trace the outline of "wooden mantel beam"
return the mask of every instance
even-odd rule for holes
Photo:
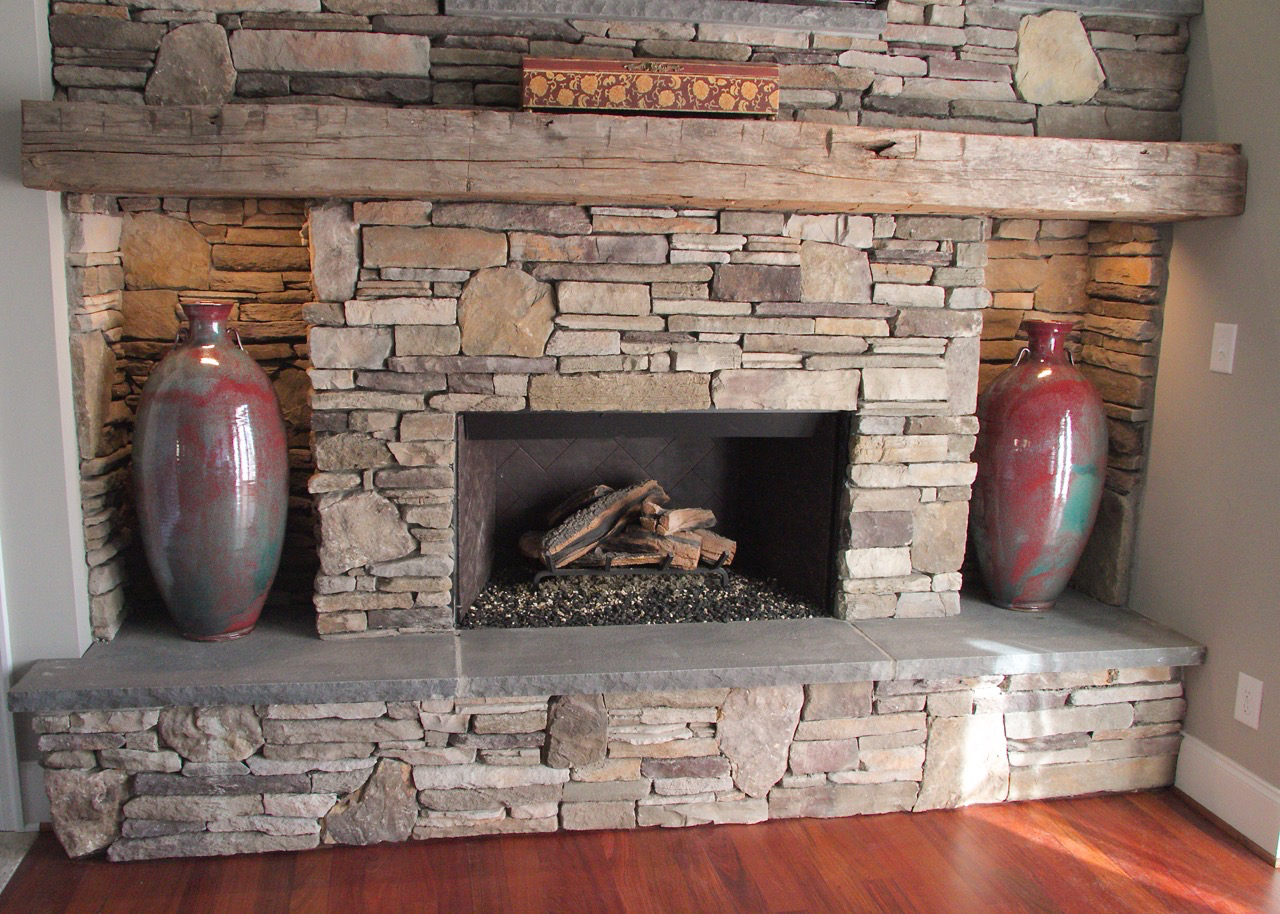
[[[1156,143],[997,136],[823,125],[807,122],[635,117],[466,110],[239,104],[217,108],[132,106],[58,102],[23,102],[23,176],[28,187],[74,192],[225,197],[398,198],[631,205],[672,205],[760,210],[952,214],[1161,222],[1240,214],[1244,207],[1246,164],[1238,146],[1222,144]]]

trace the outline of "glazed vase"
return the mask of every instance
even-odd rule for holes
[[[279,404],[268,376],[227,332],[228,304],[198,303],[183,306],[188,320],[187,334],[160,362],[144,387],[134,429],[133,478],[139,530],[152,575],[175,623],[185,637],[203,641],[229,640],[248,634],[256,623],[280,563],[288,502],[288,461],[286,433]]]
[[[1097,515],[1105,476],[1108,439],[1104,406],[1097,392],[1073,364],[1063,346],[1072,323],[1024,320],[1030,343],[1011,367],[995,379],[978,401],[979,431],[975,453],[977,469],[970,512],[970,536],[990,597],[997,605],[1021,611],[1048,611],[1066,587],[1084,549]]]

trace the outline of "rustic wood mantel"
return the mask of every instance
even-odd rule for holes
[[[85,103],[28,101],[23,103],[23,177],[28,187],[72,192],[219,197],[400,198],[631,205],[673,205],[760,210],[950,214],[1159,222],[1237,215],[1245,208],[1246,162],[1238,146],[1223,144],[1137,142],[992,136],[790,122],[340,106],[235,104],[223,107],[144,107]]]

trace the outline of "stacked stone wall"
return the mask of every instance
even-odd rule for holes
[[[1102,395],[1108,413],[1109,441],[1108,472],[1098,521],[1072,585],[1114,606],[1127,602],[1130,568],[1153,404],[1168,255],[1167,231],[1148,225],[1067,221],[997,220],[988,249],[987,287],[992,293],[992,306],[983,314],[981,388],[1014,360],[1023,346],[1017,334],[1022,319],[1072,320],[1080,326],[1068,345],[1079,366]]]
[[[416,701],[94,710],[41,715],[35,721],[58,837],[74,857],[102,850],[113,860],[224,854],[477,835],[751,822],[793,817],[835,817],[1158,787],[1172,782],[1185,707],[1177,671],[1166,667],[927,680],[902,680],[727,689],[496,698],[426,698]]]
[[[515,107],[522,54],[609,58],[658,57],[778,63],[782,69],[781,117],[868,126],[1127,139],[1177,139],[1188,30],[1182,18],[1025,13],[983,0],[893,0],[877,36],[693,23],[463,17],[443,14],[435,0],[393,5],[367,0],[192,0],[175,12],[162,0],[53,2],[49,9],[56,95],[65,99],[151,105],[289,102]],[[247,346],[272,372],[290,420],[295,499],[282,582],[287,599],[304,591],[314,550],[302,486],[309,460],[301,370],[307,366],[300,306],[307,280],[296,244],[225,243],[231,231],[294,231],[302,220],[294,203],[68,196],[69,299],[92,621],[95,637],[111,638],[126,612],[125,588],[146,580],[129,522],[128,451],[132,406],[173,322],[164,312],[175,292],[239,295]],[[1087,322],[1079,358],[1109,400],[1113,448],[1101,519],[1076,584],[1112,604],[1124,602],[1151,406],[1166,245],[1153,229],[1068,223],[1007,220],[995,239],[994,308],[985,312],[984,370],[1012,357],[1015,318],[1032,311],[1076,315]],[[850,491],[850,499],[890,523],[847,531],[852,562],[870,568],[880,583],[843,590],[839,612],[852,617],[953,612],[958,578],[952,570],[921,569],[951,567],[962,510],[956,485],[915,469],[911,503]],[[272,247],[294,260],[276,270],[246,262],[213,264],[206,276],[145,289],[126,284],[118,239],[124,221],[142,217],[169,228],[186,221],[214,251]],[[627,352],[590,351],[589,315],[559,316],[554,347],[587,347],[554,353],[561,374],[636,363],[683,372],[700,363],[722,370],[736,334],[704,327],[689,341],[650,353],[635,340],[642,317],[632,300],[616,318],[634,318]],[[333,616],[328,625],[350,632],[432,629],[445,624],[442,562],[420,562],[419,591],[363,596],[377,616]],[[901,464],[936,463],[940,436],[962,445],[974,432],[970,421],[868,415],[859,433],[922,441]],[[879,260],[878,287],[899,286],[904,299],[872,303],[916,309],[935,305],[908,287],[950,282],[919,279],[925,268],[965,284],[979,263],[944,263],[948,238],[932,262]],[[692,269],[725,255],[759,266],[790,266],[795,249],[701,251],[676,239],[670,232],[668,265]],[[441,550],[443,497],[432,485],[418,487],[422,555]],[[422,427],[412,458],[401,445],[395,466],[416,468],[423,478],[451,434]],[[796,367],[797,353],[772,350],[763,333],[753,335],[764,351],[743,351],[738,369]],[[434,356],[445,336],[421,327],[398,335],[396,344]],[[622,284],[651,287],[651,298],[676,299],[704,282],[669,281]],[[440,279],[404,295],[456,300],[460,280]],[[521,371],[496,371],[490,408],[520,386]],[[470,395],[487,372],[454,370],[450,393]],[[927,547],[901,542],[906,514],[916,529],[942,529]],[[845,352],[804,353],[803,368],[838,364]],[[581,249],[553,255],[605,260],[622,254]],[[969,344],[967,327],[944,339],[949,353]],[[1030,287],[1024,274],[1038,258],[1050,265]],[[388,409],[364,408],[362,421],[387,422]],[[864,447],[854,477],[886,472],[868,467]],[[922,366],[929,353],[901,351],[901,359]],[[359,298],[379,297],[367,276]],[[322,304],[350,297],[317,293]],[[379,439],[390,429],[357,430]],[[335,320],[317,306],[317,323]]]
[[[455,416],[466,411],[580,410],[661,412],[714,409],[845,410],[857,413],[846,484],[838,614],[847,617],[946,615],[957,612],[974,439],[980,312],[990,298],[982,284],[988,223],[982,219],[784,214],[698,210],[373,201],[328,205],[313,212],[317,293],[352,296],[311,306],[314,451],[322,537],[316,603],[322,636],[430,630],[452,626]]]
[[[520,59],[523,55],[606,59],[683,58],[730,62],[768,62],[782,65],[781,117],[836,123],[1026,135],[1162,140],[1178,138],[1188,30],[1184,20],[1153,17],[1085,16],[1059,11],[1043,19],[982,0],[892,0],[886,26],[868,37],[785,29],[689,23],[463,17],[439,14],[435,0],[392,4],[367,0],[261,0],[173,4],[157,0],[54,2],[50,21],[57,95],[71,100],[142,104],[220,104],[233,101],[515,107],[519,104]]]
[[[129,482],[132,428],[142,390],[156,364],[172,347],[183,321],[180,304],[196,300],[226,301],[233,305],[230,325],[246,350],[270,375],[282,405],[289,436],[292,497],[284,560],[270,603],[308,603],[315,571],[314,517],[306,482],[311,476],[309,382],[304,304],[313,299],[303,203],[295,201],[119,197],[66,196],[72,360],[76,366],[78,421],[92,623],[95,638],[110,639],[129,609],[158,600],[135,535]]]

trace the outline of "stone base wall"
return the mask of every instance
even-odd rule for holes
[[[1178,671],[1167,667],[930,680],[905,680],[686,691],[502,698],[425,698],[419,701],[82,711],[38,716],[36,725],[56,832],[72,857],[106,850],[110,860],[212,855],[476,835],[752,822],[775,818],[844,816],[1150,788],[1172,783],[1185,707]]]
[[[850,618],[945,615],[957,612],[972,465],[981,310],[991,299],[982,282],[989,222],[972,218],[818,215],[700,210],[375,201],[317,206],[311,217],[317,303],[310,307],[316,497],[322,526],[316,605],[323,637],[447,629],[453,625],[455,416],[466,411],[552,411],[825,410],[857,412],[842,511],[837,615]]]
[[[523,55],[604,59],[673,58],[781,64],[781,118],[872,126],[951,130],[974,133],[1159,140],[1178,139],[1188,31],[1184,19],[1081,15],[1060,11],[1034,16],[982,0],[891,2],[883,29],[863,37],[809,30],[679,22],[496,18],[438,15],[436,0],[421,0],[409,5],[361,0],[187,0],[179,5],[161,0],[91,1],[54,5],[50,22],[57,94],[70,100],[142,104],[219,104],[240,100],[299,102],[342,100],[350,103],[511,108],[519,105],[520,60]]]

